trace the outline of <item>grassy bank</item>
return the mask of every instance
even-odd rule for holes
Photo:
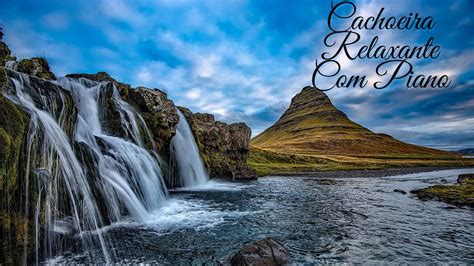
[[[474,167],[474,159],[463,158],[454,156],[445,157],[441,156],[436,157],[434,156],[411,154],[402,155],[400,154],[372,156],[368,155],[360,156],[332,155],[321,155],[308,153],[304,154],[294,154],[269,151],[252,147],[248,161],[249,165],[256,170],[258,175],[262,176],[276,173],[289,172],[333,171],[346,170],[378,169],[404,167]]]
[[[422,189],[413,191],[410,192],[417,195],[419,199],[428,200],[439,200],[451,204],[459,206],[467,206],[474,207],[474,179],[470,179],[458,184],[442,185],[437,185]]]

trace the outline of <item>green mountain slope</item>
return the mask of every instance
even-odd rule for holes
[[[304,87],[302,91],[292,98],[290,106],[283,114],[278,121],[253,139],[251,143],[253,154],[250,161],[254,166],[262,163],[261,159],[265,158],[266,166],[270,172],[272,167],[267,167],[272,153],[278,155],[278,163],[272,162],[274,165],[283,163],[280,154],[302,156],[300,161],[306,162],[304,167],[292,165],[291,170],[302,168],[306,171],[322,169],[327,170],[335,169],[374,168],[414,165],[435,165],[439,163],[443,165],[451,165],[453,160],[457,161],[461,159],[459,154],[409,144],[398,140],[386,134],[375,133],[352,121],[341,111],[334,106],[326,94],[311,87]],[[293,158],[291,162],[296,163],[298,159]],[[308,164],[308,160],[314,160]]]

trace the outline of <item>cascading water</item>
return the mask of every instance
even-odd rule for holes
[[[36,103],[30,95],[35,90],[29,86],[29,77],[24,74],[17,73],[16,78],[11,78],[15,88],[15,95],[9,95],[11,99],[26,110],[30,116],[29,130],[26,144],[27,156],[25,175],[25,216],[29,218],[29,183],[34,181],[38,182],[38,196],[35,214],[36,241],[38,241],[40,228],[39,222],[40,216],[44,217],[44,244],[43,248],[45,257],[53,257],[61,248],[59,239],[61,233],[66,231],[60,229],[62,224],[66,223],[75,229],[87,253],[94,246],[100,245],[102,249],[104,260],[109,262],[109,257],[107,245],[98,228],[103,224],[87,178],[75,154],[64,129],[66,117],[66,108],[63,104],[57,113],[58,107],[54,101],[43,95],[34,98],[42,103]],[[42,173],[37,180],[30,180],[30,170],[33,166],[37,172]],[[26,252],[27,238],[25,238],[24,264],[28,261]],[[96,237],[83,233],[87,231],[97,231]],[[64,91],[57,90],[59,97],[64,101]],[[34,246],[39,247],[40,243],[36,242]],[[40,255],[36,254],[37,264]],[[41,105],[42,109],[38,108],[37,104]],[[64,206],[67,202],[70,206]]]
[[[5,62],[5,68],[12,69],[10,70],[15,70],[16,72],[17,68],[19,62],[14,60],[9,60]]]
[[[109,217],[114,221],[120,220],[122,203],[129,214],[139,221],[146,221],[149,212],[156,209],[167,197],[167,193],[160,168],[156,159],[144,147],[144,140],[141,136],[140,132],[144,131],[148,142],[153,142],[144,121],[127,103],[123,101],[115,87],[107,83],[95,83],[83,78],[76,80],[65,78],[59,80],[59,84],[72,92],[78,108],[78,124],[76,130],[76,142],[85,144],[94,154],[94,168],[98,169],[100,178],[103,182],[100,186],[109,211]],[[101,113],[106,112],[99,98],[103,97],[107,89],[112,89],[112,99],[119,114],[123,129],[130,139],[126,140],[109,134],[103,131],[100,121]]]
[[[56,82],[57,86],[53,90],[57,99],[51,99],[51,92],[31,85],[28,75],[9,71],[9,75],[14,85],[15,91],[8,94],[8,98],[24,108],[30,114],[30,123],[27,142],[27,158],[25,174],[26,186],[26,196],[25,217],[34,216],[35,244],[36,250],[43,250],[42,256],[36,253],[36,263],[40,258],[50,258],[60,255],[64,248],[64,236],[74,234],[76,239],[80,239],[82,250],[94,261],[100,261],[99,255],[105,263],[112,260],[110,252],[112,244],[102,236],[100,228],[106,223],[111,223],[131,218],[140,222],[148,220],[151,211],[155,210],[167,199],[168,195],[163,179],[156,152],[147,150],[146,143],[153,143],[151,135],[142,118],[127,103],[122,100],[115,86],[109,83],[100,83],[81,78],[77,79],[63,78]],[[118,112],[124,138],[110,133],[104,127],[104,115],[108,112]],[[72,106],[67,107],[67,91],[71,91],[77,111],[76,123],[73,139],[69,140],[66,123],[70,123]],[[28,190],[28,182],[37,182],[38,192],[31,196]],[[26,246],[30,245],[25,238],[24,262],[31,261],[26,258]],[[34,202],[35,210],[30,212],[28,205],[30,201]],[[107,110],[111,106],[104,104],[107,100],[112,101],[114,110]],[[92,252],[98,248],[102,251],[102,255]],[[31,181],[31,176],[38,177]],[[36,200],[27,197],[37,197]]]
[[[198,149],[194,136],[186,119],[179,109],[177,109],[179,120],[176,130],[176,134],[172,140],[172,148],[178,170],[178,174],[182,187],[189,187],[198,186],[206,183],[209,179],[208,175]]]

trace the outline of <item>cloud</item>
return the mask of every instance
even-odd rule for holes
[[[74,72],[89,72],[106,71],[116,78],[127,83],[163,89],[177,104],[189,107],[192,111],[214,113],[218,119],[228,122],[244,121],[252,127],[254,134],[260,132],[277,120],[288,105],[291,98],[305,86],[310,84],[315,59],[328,49],[323,44],[323,38],[329,31],[326,22],[331,3],[306,0],[291,3],[281,0],[271,2],[238,0],[226,1],[190,1],[186,0],[138,1],[100,1],[96,5],[48,0],[32,9],[29,0],[3,2],[0,21],[6,30],[6,40],[18,57],[46,56],[58,76]],[[469,38],[474,22],[467,11],[472,9],[471,1],[457,1],[449,5],[442,1],[383,1],[357,0],[358,12],[375,16],[382,5],[390,15],[407,15],[412,12],[433,16],[437,24],[433,31],[380,31],[361,32],[364,42],[368,42],[376,33],[387,46],[408,43],[423,44],[431,34],[442,48],[441,57],[435,61],[414,61],[416,72],[434,75],[449,74],[453,79],[453,86],[448,89],[407,89],[399,83],[385,90],[342,88],[327,92],[335,105],[347,113],[350,118],[376,131],[389,133],[408,142],[443,148],[472,145],[473,141],[469,136],[473,130],[474,105],[473,40]],[[370,81],[376,79],[374,68],[379,63],[363,60],[352,61],[339,57],[347,74],[367,74]],[[321,86],[333,85],[328,79]]]
[[[42,16],[41,20],[42,22],[45,26],[55,30],[63,30],[68,28],[70,23],[68,14],[64,12],[52,12],[54,13],[49,13]]]
[[[185,93],[185,97],[191,100],[196,100],[202,97],[201,90],[197,88],[195,88],[190,90]]]

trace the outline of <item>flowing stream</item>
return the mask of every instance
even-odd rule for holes
[[[471,266],[474,262],[474,213],[472,209],[455,207],[438,201],[421,201],[407,191],[445,182],[456,182],[457,174],[473,172],[474,168],[462,170],[451,170],[390,177],[321,178],[295,177],[270,177],[244,183],[220,183],[213,181],[207,188],[183,190],[171,194],[168,202],[154,213],[154,217],[144,224],[131,221],[113,224],[103,233],[116,241],[116,262],[183,265],[212,264],[224,263],[244,245],[269,236],[277,240],[289,249],[292,263],[310,265],[328,264],[359,263],[375,265],[390,263],[397,264],[410,264],[451,263]],[[86,261],[82,253],[72,253],[56,261],[80,263]],[[396,193],[394,189],[406,190],[407,194]]]

